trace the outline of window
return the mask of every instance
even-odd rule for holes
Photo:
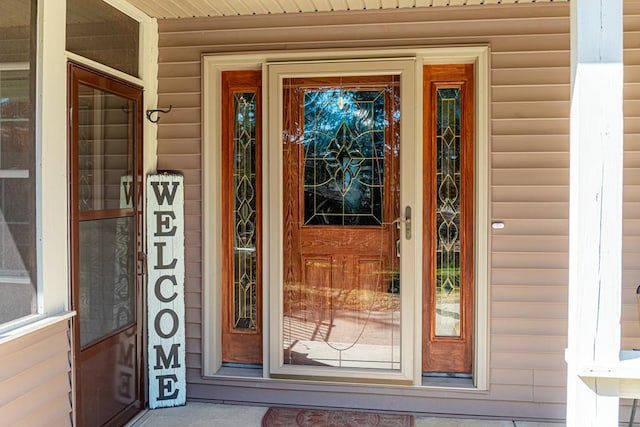
[[[0,6],[0,324],[35,313],[37,309],[36,291],[36,202],[34,97],[35,89],[35,1],[15,0],[4,0]]]
[[[139,22],[101,0],[67,0],[67,15],[66,42],[67,50],[133,76],[139,76]]]

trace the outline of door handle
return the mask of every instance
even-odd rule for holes
[[[405,229],[405,237],[407,240],[411,239],[412,233],[411,206],[406,206],[404,218],[400,217],[393,221],[397,226],[398,229],[401,229],[401,224],[404,223]]]
[[[411,219],[411,208],[410,206],[406,206],[405,211],[405,217],[404,221],[405,227],[405,236],[407,240],[411,239],[412,234]]]

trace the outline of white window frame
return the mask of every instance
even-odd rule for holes
[[[203,173],[204,177],[203,282],[203,376],[217,378],[222,365],[221,352],[221,267],[220,262],[221,196],[219,187],[221,136],[219,131],[221,120],[221,73],[226,70],[263,69],[263,146],[263,198],[265,206],[263,218],[263,239],[265,251],[263,258],[263,339],[264,349],[262,378],[269,379],[272,373],[291,374],[280,370],[277,355],[281,347],[272,345],[271,335],[278,334],[278,322],[268,310],[281,286],[277,252],[280,237],[278,219],[271,210],[281,210],[280,195],[269,193],[281,177],[281,159],[269,144],[269,139],[278,141],[278,106],[269,92],[273,82],[269,79],[268,68],[284,62],[307,64],[314,60],[316,67],[333,62],[356,62],[367,60],[412,60],[414,65],[415,87],[412,103],[415,114],[412,132],[418,154],[422,152],[422,68],[424,64],[475,63],[475,165],[474,260],[475,264],[474,289],[474,345],[473,388],[464,390],[488,390],[489,338],[489,306],[488,277],[490,254],[488,221],[489,212],[489,50],[487,46],[460,47],[323,51],[319,52],[267,52],[258,54],[212,55],[203,57]],[[412,332],[413,340],[410,371],[395,377],[394,381],[410,380],[413,386],[422,386],[421,357],[422,328],[415,327]],[[400,186],[412,185],[413,231],[422,230],[422,182],[418,179]],[[410,240],[413,245],[402,251],[404,257],[414,256],[416,266],[421,257],[422,237]],[[411,312],[412,320],[422,312],[422,286],[415,285]],[[422,176],[421,155],[415,155],[410,166],[403,164],[403,174],[410,168],[416,176]],[[413,269],[415,277],[422,278],[421,267]],[[304,369],[294,375],[310,375]],[[269,118],[269,111],[277,116]],[[278,261],[271,261],[275,253]],[[412,111],[404,106],[402,111]],[[425,390],[434,388],[424,385]],[[456,386],[443,388],[460,389]],[[374,375],[368,374],[363,379]]]

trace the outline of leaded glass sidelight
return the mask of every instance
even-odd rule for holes
[[[460,287],[460,254],[461,246],[460,236],[461,200],[460,194],[461,182],[461,93],[460,88],[437,88],[436,93],[436,181],[437,188],[436,207],[436,309],[435,336],[460,337],[461,294]]]
[[[383,199],[385,132],[385,89],[367,89],[357,90],[325,89],[321,90],[304,90],[304,225],[383,225]]]
[[[233,95],[233,149],[234,159],[233,172],[234,206],[233,216],[234,222],[233,235],[234,267],[233,292],[233,329],[241,329],[256,330],[257,311],[256,236],[256,163],[255,159],[256,147],[256,92],[238,92]]]

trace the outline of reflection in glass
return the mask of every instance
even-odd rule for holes
[[[256,94],[250,92],[234,93],[234,170],[233,175],[234,185],[234,308],[233,325],[234,329],[256,330],[257,302],[256,243],[256,166],[255,162],[256,124]]]
[[[305,225],[381,225],[383,220],[382,208],[384,171],[385,115],[385,89],[371,90],[329,90],[305,90],[304,95],[304,163]]]
[[[436,238],[436,311],[435,336],[456,337],[460,336],[460,226],[461,140],[460,110],[461,98],[459,88],[438,88],[436,94],[436,178],[437,192],[436,219],[437,223]]]
[[[284,218],[283,355],[285,365],[400,370],[400,308],[399,255],[396,251],[398,228],[387,219],[398,217],[399,171],[399,82],[395,76],[362,77],[286,80],[283,94],[285,127],[283,144]]]
[[[133,216],[111,219],[79,221],[80,243],[79,247],[80,303],[80,340],[82,346],[95,341],[135,321],[135,266],[134,253],[135,241]]]
[[[121,178],[125,176],[131,176],[133,165],[133,121],[134,101],[84,85],[79,83],[78,139],[79,207],[80,211],[119,209],[123,207],[121,201],[121,189],[125,184]]]

